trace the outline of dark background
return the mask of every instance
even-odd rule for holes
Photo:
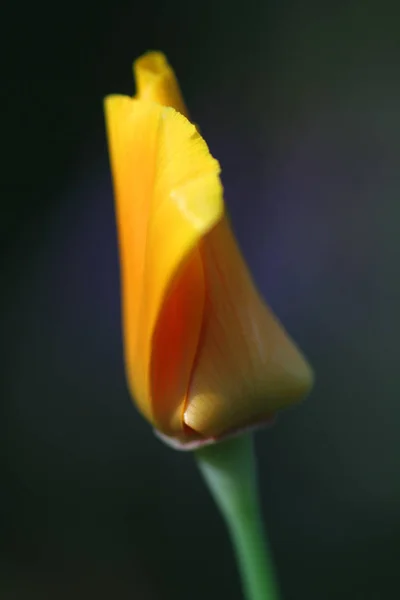
[[[0,228],[2,249],[1,336],[1,472],[0,599],[66,598],[192,600],[242,597],[229,542],[221,520],[197,472],[192,456],[164,448],[132,406],[125,386],[121,347],[118,265],[112,195],[102,111],[102,97],[110,92],[132,93],[131,61],[147,49],[165,50],[180,79],[190,111],[223,168],[226,199],[237,235],[262,293],[310,359],[318,375],[315,389],[303,406],[283,413],[274,428],[257,435],[262,501],[284,600],[376,600],[400,597],[399,305],[400,165],[400,11],[395,2],[276,2],[268,1],[180,3],[176,1],[92,3],[82,2],[1,6],[2,183]]]

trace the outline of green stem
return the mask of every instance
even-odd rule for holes
[[[257,488],[254,452],[251,434],[245,434],[236,438],[200,449],[195,452],[200,470],[226,522],[236,554],[238,563],[247,600],[278,600],[279,596],[272,563],[264,535]]]

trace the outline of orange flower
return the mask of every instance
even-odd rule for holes
[[[266,420],[277,410],[298,400],[310,390],[313,377],[310,367],[278,321],[259,296],[233,235],[225,212],[219,164],[211,155],[205,142],[187,118],[187,112],[174,73],[163,54],[151,51],[133,64],[138,94],[134,98],[118,95],[106,97],[105,104],[109,148],[115,193],[121,264],[123,327],[126,370],[130,391],[140,410],[159,432],[184,447],[218,438],[240,428]]]

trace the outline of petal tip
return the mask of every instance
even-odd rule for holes
[[[133,64],[133,70],[136,87],[136,94],[138,98],[150,100],[164,106],[169,106],[174,108],[183,115],[188,116],[188,112],[184,102],[176,76],[165,55],[159,51],[149,51],[137,59]]]
[[[166,68],[170,68],[165,54],[160,51],[153,50],[149,50],[133,62],[133,67],[135,74],[139,72],[143,72],[148,76],[154,76],[158,75],[163,72]]]

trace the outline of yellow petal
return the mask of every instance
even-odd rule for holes
[[[204,278],[198,248],[199,241],[223,216],[222,188],[219,177],[219,165],[211,156],[204,141],[187,119],[171,108],[166,108],[148,101],[133,99],[123,96],[109,96],[105,102],[105,107],[112,171],[115,191],[117,223],[119,236],[121,268],[124,342],[126,369],[130,389],[141,411],[155,426],[168,435],[179,435],[183,427],[182,413],[199,337],[204,305]]]
[[[173,108],[187,117],[188,113],[174,71],[168,63],[165,55],[160,52],[148,52],[135,61],[133,66],[134,76],[136,83],[137,99],[149,100]]]
[[[271,311],[259,297],[225,217],[202,241],[201,251],[206,289],[205,315],[200,345],[192,377],[184,419],[188,427],[205,437],[217,437],[230,431],[261,420],[277,410],[302,398],[312,387],[313,374],[309,365]]]

